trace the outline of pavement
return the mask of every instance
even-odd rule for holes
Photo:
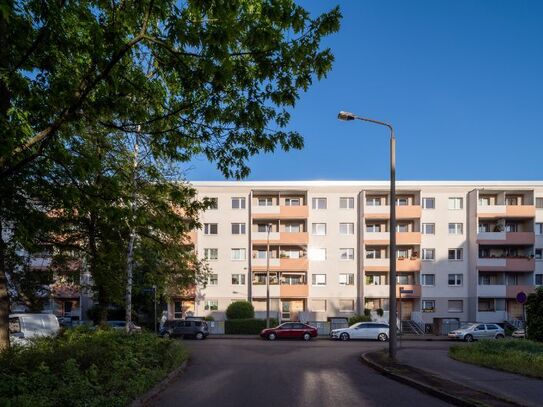
[[[447,336],[421,335],[412,335],[408,334],[402,336],[401,339],[403,341],[441,341],[452,342]],[[237,335],[215,334],[210,334],[207,339],[254,339],[261,340],[260,336],[256,335]],[[327,340],[330,338],[327,336],[319,336],[318,338],[321,340]]]
[[[270,341],[247,339],[223,339],[184,342],[192,355],[187,369],[168,384],[167,388],[145,404],[149,406],[181,406],[185,407],[208,406],[234,407],[254,405],[279,407],[286,406],[290,407],[391,406],[397,407],[410,406],[445,406],[449,404],[406,385],[385,377],[360,362],[360,353],[384,350],[388,344],[371,341],[359,341],[339,342],[326,339],[318,339],[305,342],[300,340]],[[428,348],[428,342],[413,341],[410,346],[422,349]]]
[[[453,343],[427,343],[423,349],[410,343],[401,348],[398,352],[398,358],[399,362],[421,369],[457,383],[508,399],[522,405],[529,406],[543,406],[543,380],[523,376],[482,367],[457,361],[448,357],[448,349]],[[464,347],[470,344],[463,344]]]

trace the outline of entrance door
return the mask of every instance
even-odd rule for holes
[[[515,300],[508,300],[507,304],[508,314],[508,318],[514,320],[522,320],[524,319],[523,314],[523,306]]]
[[[290,321],[291,319],[291,305],[290,301],[282,301],[282,307],[281,320],[284,321]]]
[[[402,299],[401,304],[401,319],[404,320],[411,320],[411,314],[413,310],[413,300],[409,299]]]
[[[71,316],[72,308],[72,301],[64,301],[63,306],[63,315],[66,316]]]

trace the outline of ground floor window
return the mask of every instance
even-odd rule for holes
[[[463,301],[461,300],[448,300],[448,312],[463,312]]]
[[[354,311],[354,300],[339,300],[339,308],[340,312],[350,312]]]
[[[326,310],[326,300],[312,299],[310,303],[311,309],[311,311],[318,312],[325,312]]]
[[[210,299],[212,300],[206,300],[205,302],[204,309],[207,311],[214,311],[218,310],[218,300]]]
[[[423,300],[422,303],[422,311],[425,312],[435,312],[435,300]]]

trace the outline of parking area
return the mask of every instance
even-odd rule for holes
[[[191,359],[186,371],[172,382],[168,388],[148,404],[159,406],[243,406],[247,405],[270,406],[349,406],[353,405],[374,406],[403,406],[424,405],[439,406],[447,404],[407,386],[386,378],[360,362],[360,354],[366,351],[386,348],[387,344],[371,341],[359,341],[339,342],[326,339],[318,339],[307,342],[296,340],[270,341],[247,339],[210,339],[202,341],[189,340],[185,342],[191,353]],[[433,343],[423,342],[413,346],[449,346],[449,343]]]

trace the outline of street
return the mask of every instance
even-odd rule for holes
[[[439,406],[448,404],[400,383],[386,378],[360,362],[360,354],[365,351],[386,348],[386,344],[375,342],[336,342],[325,339],[319,339],[308,342],[298,341],[267,341],[247,339],[210,339],[203,341],[184,341],[191,352],[191,360],[185,372],[171,382],[170,386],[150,402],[149,406],[264,406],[406,406]],[[448,346],[449,345],[424,342],[410,343],[410,347]]]

